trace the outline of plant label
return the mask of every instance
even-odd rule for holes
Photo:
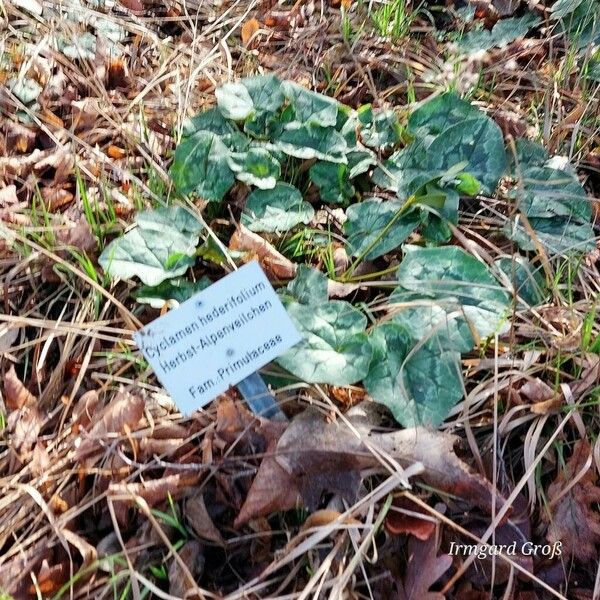
[[[134,335],[136,343],[183,414],[188,414],[211,401],[218,395],[279,356],[302,339],[266,276],[257,262],[253,261],[225,277],[180,305],[180,307],[153,321]]]

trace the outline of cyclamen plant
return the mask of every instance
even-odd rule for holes
[[[542,302],[546,293],[543,279],[525,258],[502,259],[490,267],[456,246],[447,245],[458,222],[460,196],[492,195],[503,177],[523,175],[519,206],[549,253],[588,249],[593,239],[590,204],[572,168],[555,164],[540,146],[524,140],[517,141],[517,158],[510,163],[499,126],[481,111],[452,93],[443,94],[415,109],[403,128],[392,110],[375,110],[370,104],[354,110],[326,96],[268,74],[226,84],[216,91],[217,105],[188,120],[175,153],[171,174],[177,193],[196,195],[209,203],[223,202],[237,180],[249,188],[240,222],[254,232],[286,236],[314,221],[315,206],[336,205],[345,211],[343,231],[346,253],[354,259],[345,279],[361,261],[373,261],[402,248],[403,256],[395,278],[397,286],[387,298],[387,318],[368,327],[367,311],[348,302],[328,299],[328,276],[306,265],[299,265],[297,277],[280,291],[286,308],[305,339],[276,362],[304,382],[345,385],[361,382],[374,400],[386,405],[402,425],[439,425],[463,395],[461,354],[472,351],[490,336],[506,332],[514,295],[529,305]],[[136,227],[107,246],[99,261],[113,277],[139,277],[146,285],[136,293],[139,300],[159,305],[166,299],[184,300],[210,283],[206,278],[194,283],[181,278],[195,262],[202,225],[184,208],[168,207],[139,214]],[[534,248],[517,215],[504,229],[525,251]],[[418,246],[404,243],[416,231]]]

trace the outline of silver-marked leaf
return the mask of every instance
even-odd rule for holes
[[[248,197],[244,211],[241,217],[241,223],[252,231],[261,232],[287,231],[300,223],[309,223],[314,216],[314,209],[309,203],[303,200],[300,191],[293,186],[283,183],[277,183],[274,188],[266,190],[255,190]]]
[[[328,300],[328,279],[326,275],[316,269],[300,264],[295,279],[289,282],[285,291],[285,295],[289,295],[299,303],[309,305],[326,303]]]
[[[463,387],[459,353],[446,351],[438,347],[433,339],[412,348],[412,341],[403,327],[394,323],[385,323],[373,329],[369,337],[373,352],[370,370],[364,381],[366,389],[376,402],[386,405],[399,423],[406,427],[412,427],[421,425],[435,427],[441,424],[451,409],[463,397]]]
[[[186,120],[183,125],[183,136],[188,137],[199,131],[205,131],[215,133],[225,145],[232,150],[239,152],[246,150],[250,142],[242,135],[238,128],[225,118],[217,108],[212,108],[198,114],[191,118]]]
[[[274,113],[281,107],[285,100],[281,81],[273,74],[262,75],[244,78],[240,82],[247,90],[252,101],[255,111]]]
[[[227,83],[215,90],[215,94],[218,107],[224,117],[236,121],[242,121],[252,114],[254,110],[254,104],[247,88],[241,83]]]
[[[551,254],[559,254],[580,253],[592,251],[596,247],[594,230],[591,223],[581,223],[570,221],[561,216],[553,218],[529,218],[529,224],[533,229],[538,240]],[[516,242],[522,250],[534,251],[538,249],[528,230],[523,225],[518,215],[517,217],[505,225],[504,230],[509,237]]]
[[[401,288],[437,299],[446,299],[455,298],[460,305],[467,321],[483,340],[495,332],[502,333],[507,329],[506,317],[511,298],[490,273],[485,265],[456,246],[435,248],[406,248],[407,252],[398,270],[398,281]]]
[[[481,116],[476,118],[466,120],[447,129],[433,140],[427,150],[427,171],[446,171],[458,163],[467,162],[464,171],[469,173],[481,183],[482,191],[487,194],[492,194],[496,188],[507,167],[507,162],[502,133],[497,124],[487,117]]]
[[[300,379],[309,383],[325,383],[335,385],[348,385],[363,379],[368,373],[372,350],[364,330],[366,326],[366,318],[361,312],[345,301],[332,301],[317,305],[305,305],[297,303],[288,304],[287,309],[288,313],[303,336],[303,340],[277,360],[278,364],[289,371]]]
[[[423,185],[442,176],[443,170],[428,170],[428,158],[426,146],[423,141],[418,140],[391,155],[382,165],[375,169],[372,179],[379,186],[396,192],[399,197],[406,198],[413,194]]]
[[[311,180],[319,189],[321,199],[325,202],[337,204],[345,204],[355,195],[355,190],[349,178],[349,170],[347,165],[343,164],[319,161],[312,166],[309,171],[309,175]]]
[[[178,191],[183,194],[195,192],[204,199],[211,201],[221,200],[236,180],[228,164],[229,150],[216,134],[206,131],[198,131],[182,141],[177,147],[171,171],[171,176]]]
[[[169,301],[174,301],[180,304],[184,302],[197,293],[205,289],[212,284],[211,280],[204,276],[196,282],[183,279],[173,279],[165,281],[156,286],[142,286],[132,294],[139,303],[148,304],[154,308],[159,309],[163,308]]]
[[[398,144],[401,140],[402,129],[394,112],[390,110],[385,110],[373,112],[371,105],[366,105],[359,108],[357,111],[358,122],[360,123],[360,139],[365,146],[378,149],[383,149]]]
[[[544,302],[548,295],[548,291],[543,272],[543,267],[539,264],[537,268],[525,258],[519,255],[515,255],[511,257],[503,257],[494,262],[498,269],[506,278],[513,289],[513,293],[520,298],[530,306],[535,306]]]
[[[468,119],[484,116],[479,110],[468,102],[461,99],[453,92],[448,92],[426,102],[411,114],[409,118],[407,128],[410,133],[422,139],[424,135],[429,138],[429,142],[435,137],[450,127],[461,123]]]
[[[310,91],[290,81],[283,82],[283,90],[285,95],[288,99],[295,113],[296,121],[308,124],[314,124],[326,127],[334,127],[337,122],[338,109],[339,103],[334,99],[324,95]]]
[[[454,298],[435,299],[424,294],[417,294],[405,291],[401,288],[397,288],[389,297],[388,302],[393,308],[391,321],[403,327],[415,342],[431,339],[435,339],[438,346],[443,350],[463,352],[470,352],[476,344],[469,325],[464,318],[463,306]]]
[[[106,247],[99,258],[99,263],[105,271],[113,277],[126,278],[136,276],[148,286],[155,286],[168,279],[180,276],[195,262],[195,250],[199,240],[199,232],[203,226],[186,210],[179,207],[169,207],[140,213],[137,218],[137,226],[121,237],[114,240]]]
[[[16,97],[24,104],[29,104],[36,101],[42,91],[42,86],[33,79],[28,77],[13,77],[7,82],[7,86]]]
[[[230,169],[234,172],[237,179],[249,185],[254,185],[263,190],[272,189],[275,185],[281,173],[281,167],[279,162],[273,157],[269,151],[263,148],[255,147],[251,147],[247,152],[239,153],[231,153],[228,158],[228,164]]]
[[[466,53],[471,53],[490,49],[494,47],[503,48],[517,39],[525,36],[529,31],[540,23],[540,18],[532,13],[527,13],[520,17],[514,17],[498,20],[491,30],[483,29],[470,31],[458,40],[458,46],[460,50]]]
[[[568,165],[561,169],[549,166],[558,161],[551,159],[539,166],[543,156],[541,151],[523,153],[517,171],[522,179],[522,185],[515,188],[512,194],[520,210],[525,214],[539,241],[552,254],[589,251],[595,247],[594,232],[591,222],[592,214],[591,202],[572,168]],[[522,222],[522,217],[518,214],[506,224],[504,230],[523,250],[537,250],[537,246]],[[528,166],[526,160],[531,160],[535,166]]]
[[[275,141],[275,148],[290,156],[303,159],[311,159],[315,158],[336,163],[348,163],[345,154],[347,147],[344,138],[332,128],[328,128],[309,123],[307,124],[291,123],[287,127]]]
[[[347,219],[344,225],[344,231],[347,237],[347,243],[350,255],[355,256],[364,255],[365,260],[371,260],[387,253],[399,247],[421,222],[421,216],[417,211],[413,211],[399,217],[396,216],[403,204],[395,201],[382,201],[378,199],[374,199],[351,205],[346,211]]]

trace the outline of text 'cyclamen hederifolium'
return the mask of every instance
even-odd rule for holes
[[[159,379],[184,414],[205,405],[221,393],[282,354],[302,338],[296,329],[267,278],[257,262],[251,262],[186,301],[178,308],[157,319],[136,333],[134,338]]]

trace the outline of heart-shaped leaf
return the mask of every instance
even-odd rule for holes
[[[199,240],[201,225],[189,211],[179,207],[168,207],[142,213],[137,216],[137,226],[123,236],[112,241],[104,250],[99,258],[99,263],[105,271],[113,277],[126,278],[136,276],[149,286],[156,286],[165,280],[180,276],[195,262],[195,250]]]
[[[447,351],[440,348],[435,337],[423,343],[419,343],[411,349],[412,341],[406,330],[396,323],[386,323],[373,329],[369,337],[373,352],[370,370],[364,381],[365,386],[374,400],[387,406],[399,423],[406,427],[412,427],[422,425],[435,427],[442,423],[451,409],[463,397],[463,387],[459,352]]]
[[[366,317],[349,303],[342,301],[331,301],[318,305],[305,305],[293,302],[287,306],[288,313],[303,336],[303,340],[277,360],[281,366],[308,383],[326,383],[334,385],[348,385],[363,379],[368,373],[372,350],[364,330],[366,326]]]
[[[204,199],[211,201],[221,200],[234,183],[235,179],[228,163],[230,151],[215,133],[205,131],[198,131],[182,141],[177,147],[171,171],[171,176],[179,192],[183,194],[195,192]]]
[[[247,152],[239,153],[231,153],[228,158],[228,164],[230,169],[234,172],[237,179],[249,185],[254,185],[260,189],[265,190],[274,188],[281,173],[281,167],[279,162],[273,157],[269,151],[263,148],[255,147],[251,147]]]
[[[349,252],[353,256],[363,256],[367,260],[372,260],[389,252],[399,247],[421,222],[421,216],[416,210],[398,217],[398,211],[402,208],[402,203],[394,201],[383,201],[379,199],[373,199],[352,205],[346,210],[347,218],[344,226]]]
[[[248,197],[244,212],[241,217],[242,224],[252,231],[261,232],[287,231],[300,223],[308,223],[314,216],[314,209],[309,203],[304,201],[300,192],[295,187],[288,184],[278,183],[274,188],[266,190],[255,190]]]
[[[287,81],[283,83],[283,88],[285,95],[288,99],[295,113],[296,121],[308,124],[314,124],[325,127],[332,127],[336,125],[339,105],[336,100],[327,96],[310,91],[292,82]]]
[[[309,170],[310,179],[319,189],[321,199],[325,202],[337,204],[345,204],[355,195],[355,190],[349,178],[349,170],[347,165],[322,161],[318,161]]]
[[[219,110],[226,119],[230,119],[234,121],[242,121],[252,114],[254,110],[254,104],[248,90],[243,84],[239,83],[227,83],[215,90],[215,94]]]

